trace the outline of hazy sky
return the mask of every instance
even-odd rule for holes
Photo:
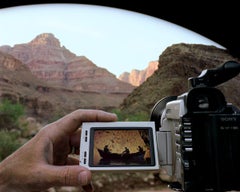
[[[159,55],[169,46],[176,43],[191,43],[213,45],[223,48],[222,46],[194,32],[182,27],[166,21],[150,16],[135,12],[114,8],[94,5],[72,4],[44,4],[40,5],[31,5],[0,9],[0,21],[1,25],[0,36],[0,45],[8,45],[13,46],[16,44],[27,43],[41,33],[53,33],[56,38],[60,40],[62,46],[64,46],[72,52],[79,56],[85,56],[96,64],[97,66],[106,68],[106,69],[117,76],[126,71],[130,72],[133,69],[145,69],[150,61],[158,60]]]

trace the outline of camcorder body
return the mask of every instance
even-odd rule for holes
[[[155,122],[160,166],[166,170],[168,174],[174,178],[170,186],[176,190],[187,192],[219,191],[240,190],[240,114],[239,109],[230,103],[226,102],[225,97],[221,91],[214,87],[236,76],[240,71],[240,64],[234,61],[227,61],[218,68],[203,70],[201,74],[197,77],[188,79],[189,85],[189,91],[178,96],[171,96],[163,98],[156,103],[151,112],[150,120]]]

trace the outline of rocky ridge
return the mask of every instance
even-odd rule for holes
[[[32,73],[37,77],[42,80],[46,81],[50,84],[54,86],[58,86],[65,87],[71,89],[80,91],[97,92],[104,93],[108,92],[113,93],[130,93],[135,87],[127,83],[123,82],[118,79],[111,73],[104,68],[97,67],[91,60],[84,56],[78,56],[66,49],[54,35],[50,33],[43,33],[38,36],[28,43],[18,44],[12,47],[4,45],[0,47],[0,51],[7,53],[13,56],[18,59],[23,63],[27,65]]]
[[[150,61],[148,65],[144,70],[138,70],[134,69],[129,73],[130,72],[125,72],[118,77],[120,80],[131,84],[137,87],[137,86],[141,85],[144,81],[146,81],[148,77],[149,77],[153,74],[155,70],[157,70],[159,64],[158,61]]]

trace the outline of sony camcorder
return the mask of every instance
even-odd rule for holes
[[[215,69],[203,70],[201,74],[197,77],[188,79],[189,85],[189,91],[179,96],[172,96],[161,99],[152,109],[151,117],[151,121],[155,121],[157,132],[157,137],[160,166],[166,169],[169,175],[174,176],[176,182],[172,183],[173,188],[187,192],[218,191],[240,190],[240,113],[238,108],[229,103],[227,103],[223,94],[220,90],[214,87],[236,76],[240,71],[240,64],[234,61],[228,61],[221,66]]]
[[[170,96],[159,100],[152,109],[150,116],[150,121],[126,122],[99,122],[83,123],[81,132],[80,155],[80,165],[88,168],[93,171],[159,171],[160,168],[165,170],[173,179],[170,184],[173,189],[186,192],[195,192],[240,190],[240,114],[239,109],[226,101],[223,94],[216,86],[236,76],[240,71],[240,64],[234,61],[228,61],[218,68],[203,70],[199,76],[194,78],[189,78],[189,91],[178,96]]]

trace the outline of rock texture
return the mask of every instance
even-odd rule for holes
[[[124,101],[121,105],[121,109],[127,113],[135,113],[144,112],[150,115],[152,109],[156,102],[165,97],[174,95],[177,96],[183,93],[188,91],[188,77],[195,77],[199,76],[203,69],[207,69],[214,68],[220,65],[229,60],[233,60],[239,62],[239,60],[230,55],[226,50],[218,48],[214,46],[201,45],[195,44],[176,44],[169,47],[160,55],[159,60],[160,64],[158,70],[141,85],[134,90]],[[237,88],[240,87],[240,74],[234,78],[216,87],[218,87],[224,93],[226,100],[236,106],[240,107],[240,99],[239,101],[240,89]]]
[[[0,52],[0,100],[6,98],[24,105],[26,109],[26,115],[37,118],[41,121],[50,121],[60,117],[61,116],[74,110],[81,108],[85,108],[102,109],[107,110],[118,107],[118,106],[129,93],[106,93],[101,93],[75,90],[67,88],[53,86],[47,82],[41,79],[36,78],[32,73],[28,67],[19,60],[12,56],[8,54]]]
[[[118,78],[123,81],[131,84],[135,86],[139,86],[140,85],[149,77],[154,73],[154,71],[158,69],[158,65],[159,65],[158,61],[150,61],[146,69],[142,70],[139,70],[133,69],[130,73],[126,72],[120,75]]]
[[[8,46],[1,46],[0,51],[7,53],[13,56],[18,59],[23,63],[27,65],[32,73],[37,77],[42,80],[46,81],[50,84],[56,86],[66,87],[71,89],[78,90],[103,93],[109,92],[114,93],[129,93],[135,88],[128,83],[123,82],[118,79],[111,73],[105,69],[98,67],[91,61],[87,57],[83,56],[78,56],[71,52],[63,46],[62,47],[60,42],[53,34],[49,33],[45,33],[39,35],[34,39],[28,43],[22,44],[18,44],[12,47]]]

